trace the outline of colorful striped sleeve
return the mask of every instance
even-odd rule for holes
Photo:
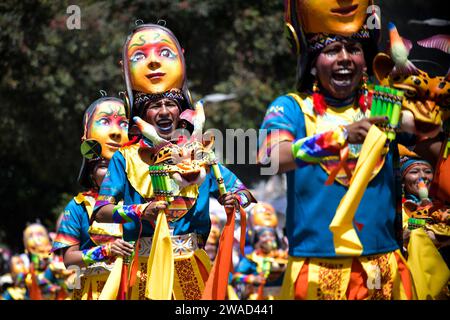
[[[80,244],[81,240],[81,229],[82,227],[81,222],[80,215],[85,214],[83,206],[80,204],[78,204],[72,199],[69,203],[64,210],[63,216],[53,245],[52,252],[60,249],[69,247],[75,245]]]
[[[341,126],[332,131],[329,131],[309,137],[297,139],[292,145],[292,152],[298,168],[310,164],[318,163],[325,157],[338,154],[340,149],[341,149],[345,146],[347,137],[345,129]]]

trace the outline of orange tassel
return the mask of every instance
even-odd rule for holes
[[[235,208],[225,208],[227,215],[227,221],[220,238],[218,252],[209,276],[202,296],[202,300],[224,300],[226,296],[229,276],[232,266],[232,256],[235,222]]]
[[[30,298],[32,300],[43,300],[42,293],[40,287],[38,283],[37,275],[36,275],[33,262],[31,264],[31,268],[30,272],[31,276]]]
[[[320,94],[317,80],[313,83],[313,92],[312,96],[313,100],[313,107],[315,111],[318,115],[322,115],[326,112],[327,107],[324,96]]]

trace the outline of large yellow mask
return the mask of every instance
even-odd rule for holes
[[[297,0],[297,5],[298,17],[305,33],[323,33],[338,34],[344,36],[349,36],[358,31],[365,22],[369,0],[344,0],[340,1],[336,0]]]
[[[109,161],[115,152],[128,141],[128,136],[127,132],[128,128],[128,120],[126,116],[125,109],[123,102],[118,99],[107,98],[96,104],[91,110],[86,111],[85,122],[86,128],[84,139],[93,139],[100,143],[102,148],[101,156]]]
[[[181,89],[184,81],[184,62],[182,50],[178,44],[177,40],[172,35],[161,28],[155,27],[153,28],[145,28],[133,34],[127,46],[127,61],[130,72],[131,83],[133,90],[151,94],[162,93],[174,88]]]
[[[40,224],[32,224],[25,229],[23,235],[23,239],[25,248],[27,253],[34,254],[44,258],[47,257],[50,252],[51,248],[50,238],[47,231],[45,227]]]

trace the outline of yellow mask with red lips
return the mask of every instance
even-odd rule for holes
[[[128,120],[126,117],[124,105],[120,100],[106,100],[96,105],[95,109],[89,117],[88,122],[87,132],[85,135],[85,139],[93,139],[99,142],[102,147],[102,157],[109,160],[116,151],[128,141],[127,128],[128,130]]]
[[[332,0],[297,0],[297,11],[298,17],[306,33],[322,33],[339,34],[345,36],[349,36],[358,31],[366,20],[367,10],[369,4],[369,0],[348,0],[344,1]]]

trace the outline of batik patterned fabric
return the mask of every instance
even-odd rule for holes
[[[399,250],[389,253],[363,257],[333,259],[317,258],[300,258],[290,257],[283,282],[280,299],[287,300],[293,299],[310,300],[408,300],[416,298],[410,273]]]
[[[103,245],[94,247],[89,249],[82,250],[82,257],[83,261],[86,265],[90,265],[97,262],[106,261],[110,259],[111,257],[111,243],[110,243]]]
[[[148,169],[149,165],[142,161],[138,154],[140,143],[122,148],[116,152],[110,162],[107,173],[105,177],[95,206],[94,211],[107,204],[112,204],[116,205],[118,201],[123,200],[124,207],[126,206],[146,204],[147,202],[152,200],[153,192]],[[198,196],[195,202],[186,214],[174,221],[169,221],[169,228],[173,230],[173,235],[181,235],[189,233],[196,233],[206,240],[209,233],[210,226],[209,209],[209,196],[219,197],[219,192],[215,178],[212,171],[206,175],[205,181],[198,188]],[[123,224],[124,232],[124,240],[129,241],[135,240],[139,237],[140,223],[142,223],[142,237],[149,237],[153,235],[154,229],[152,225],[146,220],[140,221],[136,219],[131,219],[133,220]],[[233,173],[223,166],[219,165],[224,181],[226,187],[229,192],[236,193],[246,189],[242,183]],[[187,188],[186,193],[180,195],[190,198],[193,191]],[[144,207],[128,207],[133,210]]]
[[[341,200],[347,191],[346,185],[335,180],[330,186],[324,186],[328,178],[328,173],[333,167],[324,164],[324,158],[319,155],[324,150],[317,148],[321,151],[310,155],[321,159],[320,165],[315,164],[305,165],[298,169],[287,172],[288,198],[286,227],[289,244],[289,255],[296,257],[336,257],[332,234],[329,227],[338,206]],[[379,170],[373,177],[355,214],[354,222],[358,227],[357,233],[364,249],[362,255],[368,255],[393,251],[399,248],[395,235],[395,226],[396,214],[395,205],[396,183],[394,175],[394,154],[392,150],[396,149],[396,142],[392,142],[383,164],[379,166]],[[309,115],[305,113],[294,97],[288,95],[279,97],[269,106],[261,128],[269,131],[267,138],[261,143],[260,160],[267,156],[268,146],[273,146],[281,141],[293,141],[307,137],[317,140],[317,136],[312,138],[307,136],[308,126],[312,119],[305,120]],[[328,106],[327,113],[333,112],[332,121],[334,128],[359,120],[357,114],[363,116],[358,109],[351,106],[334,107]],[[316,129],[319,134],[329,131],[332,127],[327,124],[327,116],[316,124]],[[353,158],[355,164],[362,145],[349,145],[349,159]],[[312,108],[312,102],[310,96],[302,96],[303,101]],[[339,162],[339,156],[326,162]],[[318,146],[312,139],[311,145]],[[283,134],[277,135],[277,129]],[[352,160],[348,161],[350,169]],[[410,144],[407,140],[401,143]]]

